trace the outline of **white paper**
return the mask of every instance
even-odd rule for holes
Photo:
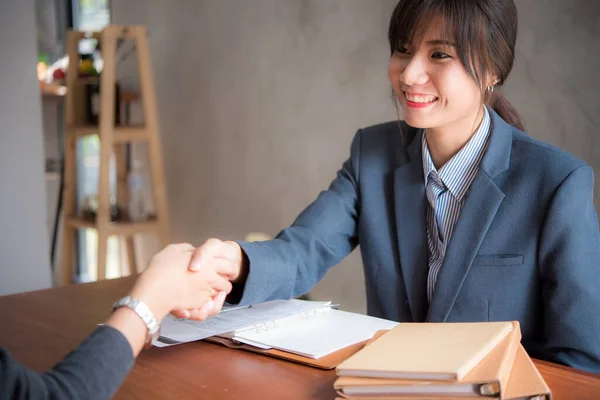
[[[253,329],[235,334],[233,339],[243,342],[254,342],[277,349],[312,358],[319,358],[354,344],[370,339],[378,330],[394,328],[399,323],[364,315],[330,309],[328,312],[314,314],[281,321],[276,326],[265,329]]]
[[[259,326],[269,326],[273,321],[295,315],[309,312],[329,306],[331,302],[316,302],[293,299],[291,300],[276,300],[243,308],[233,309],[225,313],[219,313],[203,322],[184,319],[178,319],[170,315],[164,318],[161,324],[161,336],[159,340],[163,346],[182,343],[204,339],[213,336]]]

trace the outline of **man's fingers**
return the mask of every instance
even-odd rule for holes
[[[190,310],[190,319],[198,321],[203,321],[207,319],[209,315],[209,310],[214,306],[212,301],[210,301],[200,308]]]
[[[203,321],[207,317],[202,318],[199,307],[195,309],[190,310],[189,315],[190,313],[190,319],[195,320]]]
[[[222,252],[221,257],[229,261],[234,264],[238,264],[240,261],[241,249],[238,243],[231,241],[225,241],[221,243],[223,248]]]
[[[215,298],[206,303],[202,307],[186,310],[175,310],[171,313],[176,316],[181,315],[181,312],[184,311],[188,314],[186,318],[193,320],[200,321],[204,321],[209,317],[218,314],[222,309],[224,302],[226,298],[226,293],[221,291],[215,297]]]
[[[200,309],[200,314],[201,318],[205,319],[211,316],[218,314],[221,310],[226,297],[226,292],[219,292],[215,298],[207,303],[202,307]]]
[[[217,275],[217,277],[213,280],[209,282],[210,286],[215,290],[219,292],[225,292],[226,294],[230,293],[232,289],[232,285],[230,281],[227,279],[219,275]]]
[[[205,243],[194,250],[190,263],[190,270],[196,271],[202,268],[207,262],[213,258],[218,258],[218,254],[222,249],[223,242],[218,239],[212,238],[205,242]]]
[[[196,256],[203,258],[198,264],[194,258],[196,253],[194,253],[190,262],[190,270],[193,272],[199,272],[200,269],[210,269],[214,271],[224,277],[230,280],[233,278],[236,266],[229,261],[225,259],[221,258],[207,257],[204,255]]]
[[[209,261],[204,265],[214,268],[214,271],[222,276],[226,277],[227,279],[231,279],[235,269],[235,266],[229,261],[225,259],[214,258]]]
[[[211,315],[215,315],[218,314],[221,310],[223,306],[226,296],[227,293],[223,291],[220,291],[217,295],[214,301],[215,305],[212,311],[215,312]]]

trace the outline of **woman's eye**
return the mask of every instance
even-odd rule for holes
[[[398,46],[396,50],[397,53],[402,54],[410,54],[410,51],[406,48],[403,46]]]
[[[441,52],[434,52],[433,54],[432,52],[431,58],[436,59],[442,59],[451,58],[449,55]]]

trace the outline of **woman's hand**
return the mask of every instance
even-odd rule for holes
[[[240,246],[236,243],[232,241],[222,241],[218,239],[212,238],[194,250],[189,267],[191,271],[200,270],[207,268],[219,270],[223,277],[233,282],[244,282],[248,272],[247,260]],[[202,307],[174,310],[172,314],[180,318],[187,318],[201,321],[220,312],[227,293],[219,293],[213,300],[208,302]]]
[[[226,296],[231,290],[229,279],[235,272],[233,267],[228,263],[205,263],[193,269],[188,268],[195,252],[193,246],[189,244],[171,244],[153,256],[149,262],[147,267],[138,278],[130,295],[135,298],[144,302],[153,313],[156,319],[160,320],[171,311],[177,309],[183,310],[200,308],[208,302],[217,300],[224,301]]]
[[[195,248],[189,244],[171,244],[153,256],[149,262],[147,267],[137,279],[131,292],[130,296],[145,303],[158,321],[162,320],[172,309],[198,309],[208,302],[219,301],[224,301],[226,294],[231,291],[231,284],[225,276],[230,276],[232,272],[228,265],[212,263],[195,270],[188,269]],[[119,330],[125,337],[131,346],[134,357],[139,354],[146,340],[147,328],[141,318],[132,310],[126,307],[121,307],[112,314],[105,324]],[[217,292],[216,300],[213,298]]]

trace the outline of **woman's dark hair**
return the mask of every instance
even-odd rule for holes
[[[517,10],[513,0],[400,0],[393,12],[390,22],[388,34],[391,54],[407,44],[421,41],[432,19],[441,17],[446,37],[439,38],[456,44],[459,57],[467,72],[482,91],[484,102],[497,112],[503,119],[518,129],[524,130],[519,114],[499,90],[488,91],[485,84],[490,74],[498,77],[498,85],[502,85],[512,69],[515,53],[515,45],[518,27]]]

